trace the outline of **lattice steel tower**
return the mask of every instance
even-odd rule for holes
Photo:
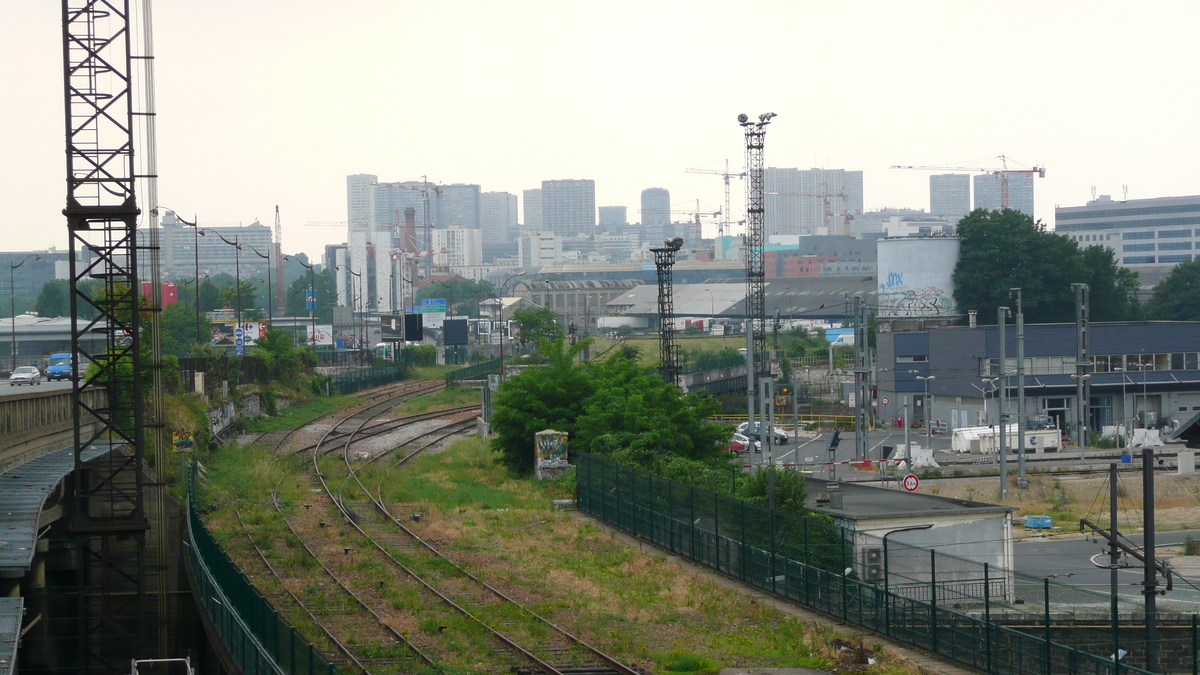
[[[746,304],[747,320],[753,325],[753,361],[755,365],[756,375],[769,375],[770,364],[767,358],[765,303],[764,236],[764,155],[765,127],[776,114],[766,113],[759,116],[759,122],[751,122],[746,114],[739,114],[738,121],[744,130],[746,151],[745,160],[747,179],[747,211],[745,253],[747,293]]]
[[[683,239],[677,237],[666,241],[664,247],[651,249],[655,256],[658,287],[658,305],[660,332],[660,369],[665,381],[678,387],[681,368],[679,360],[679,347],[675,342],[675,326],[673,306],[673,287],[672,268],[676,260],[676,254],[683,246]]]
[[[136,653],[144,653],[146,642],[144,571],[146,521],[142,467],[145,444],[143,370],[137,230],[138,207],[135,199],[134,122],[130,5],[129,0],[62,0],[67,181],[66,215],[70,242],[71,323],[75,460],[68,527],[78,549],[77,667],[80,673],[114,672],[125,669],[131,644]],[[83,394],[93,389],[107,392],[104,406],[90,406]],[[96,318],[80,318],[90,305]],[[81,373],[81,358],[86,358],[92,365]]]

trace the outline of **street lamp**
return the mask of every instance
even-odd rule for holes
[[[238,236],[235,235],[234,241],[230,241],[218,232],[214,231],[200,231],[200,235],[209,232],[216,235],[225,243],[234,247],[235,251],[235,272],[236,294],[236,308],[235,313],[236,325],[234,333],[235,351],[240,355],[244,353],[244,346],[237,345],[238,334],[242,329],[241,292],[240,269],[240,256],[241,246],[238,242]],[[242,338],[244,344],[244,334]]]
[[[11,326],[12,352],[12,366],[11,370],[15,371],[18,354],[15,331],[15,269],[20,267],[31,258],[37,261],[41,261],[42,257],[32,254],[27,256],[15,265],[10,260],[10,304]]]
[[[196,342],[202,345],[200,317],[199,296],[200,278],[198,260],[199,260],[198,241],[199,237],[205,235],[198,226],[198,217],[194,215],[194,220],[190,222],[183,219],[179,216],[177,211],[164,207],[158,207],[170,211],[178,221],[193,228],[194,232],[194,253],[195,313]],[[158,215],[156,207],[153,214]]]
[[[989,392],[987,385],[995,383],[999,378],[981,378],[981,382],[986,386],[980,387],[970,383],[972,387],[980,391],[983,401],[983,413],[984,423],[988,425],[987,402],[987,395]]]
[[[313,331],[312,340],[315,341],[316,337],[316,321],[315,312],[317,304],[316,302],[314,270],[313,265],[306,263],[298,258],[295,260],[309,270],[310,282],[308,294],[306,294],[305,303],[310,315],[310,319]],[[284,255],[283,261],[288,261],[291,257]],[[311,294],[311,302],[308,295]],[[314,345],[314,342],[309,343]]]
[[[1076,433],[1075,441],[1081,449],[1081,461],[1084,457],[1082,451],[1087,447],[1087,442],[1085,438],[1085,431],[1088,427],[1083,419],[1082,412],[1085,408],[1081,400],[1078,409],[1080,413],[1075,421]],[[1074,373],[1069,376],[1080,384],[1084,381],[1090,379],[1091,373],[1080,374]]]
[[[504,364],[504,342],[505,336],[504,307],[503,303],[504,289],[510,281],[527,273],[524,269],[507,278],[501,285],[497,299],[499,314],[501,335],[500,333],[499,371],[499,379],[502,383],[505,377]]]
[[[247,244],[246,246],[259,257],[267,261],[267,277],[266,281],[268,294],[268,323],[270,323],[273,316],[273,299],[271,283],[271,264],[270,255],[264,255],[251,245]]]
[[[926,435],[931,437],[930,423],[932,416],[929,387],[929,380],[938,379],[934,375],[926,376],[917,375],[915,379],[924,381],[924,386],[925,390],[924,395],[923,423],[926,428]]]
[[[357,273],[349,266],[336,265],[334,270],[339,270],[344,267],[350,274],[358,279],[358,283],[359,289],[357,295],[354,291],[352,284],[351,292],[352,312],[363,304],[362,289],[362,282],[361,273]],[[364,341],[361,324],[363,312],[359,311],[359,320],[355,322],[357,331],[356,339],[358,342],[358,348],[362,350]]]

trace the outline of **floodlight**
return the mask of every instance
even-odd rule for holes
[[[748,120],[749,119],[747,115],[743,113],[744,114],[739,114],[737,119],[739,123],[745,124]]]

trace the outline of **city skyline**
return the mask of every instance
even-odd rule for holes
[[[928,208],[928,172],[888,170],[891,164],[984,165],[1001,152],[1025,166],[1046,166],[1048,176],[1037,181],[1035,216],[1052,223],[1054,205],[1083,205],[1096,191],[1117,196],[1129,184],[1129,199],[1199,194],[1179,151],[1197,140],[1189,118],[1195,94],[1181,86],[1188,28],[1200,17],[1200,8],[1186,5],[1141,6],[1133,13],[1114,3],[1015,4],[999,14],[983,6],[936,2],[838,6],[770,2],[751,12],[718,3],[599,4],[469,3],[459,8],[367,2],[286,12],[283,4],[212,2],[202,7],[162,4],[154,7],[160,204],[206,223],[268,221],[277,203],[284,219],[284,250],[316,256],[343,233],[302,223],[345,218],[345,176],[365,172],[394,179],[477,184],[485,191],[520,195],[547,180],[576,177],[596,180],[596,204],[637,206],[642,188],[659,185],[671,191],[674,208],[721,208],[725,194],[719,176],[684,174],[686,168],[742,169],[742,137],[735,115],[777,112],[765,142],[767,166],[864,171],[864,208]],[[0,52],[19,67],[4,69],[0,83],[18,105],[6,107],[2,134],[8,154],[0,189],[5,248],[29,250],[64,246],[60,18],[56,4],[30,3],[13,6]],[[410,105],[411,97],[381,83],[423,69],[431,105]],[[906,102],[879,115],[877,106],[852,105],[866,91],[876,99],[894,92]],[[837,53],[841,66],[799,76],[789,64],[813,62]],[[734,180],[732,220],[741,220],[743,185]],[[683,91],[714,91],[701,106]],[[478,106],[485,99],[510,101],[511,106]],[[981,101],[981,105],[942,105],[944,101]],[[1109,94],[1118,83],[1126,94],[1116,100]],[[694,35],[722,35],[710,45]],[[831,104],[811,107],[813,94]],[[946,58],[958,50],[972,58]]]

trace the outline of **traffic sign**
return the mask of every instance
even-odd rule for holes
[[[902,487],[909,492],[913,492],[917,490],[919,485],[919,480],[917,476],[913,474],[907,474],[902,481]]]
[[[890,403],[890,399],[885,396],[881,398],[881,404],[886,406]]]

